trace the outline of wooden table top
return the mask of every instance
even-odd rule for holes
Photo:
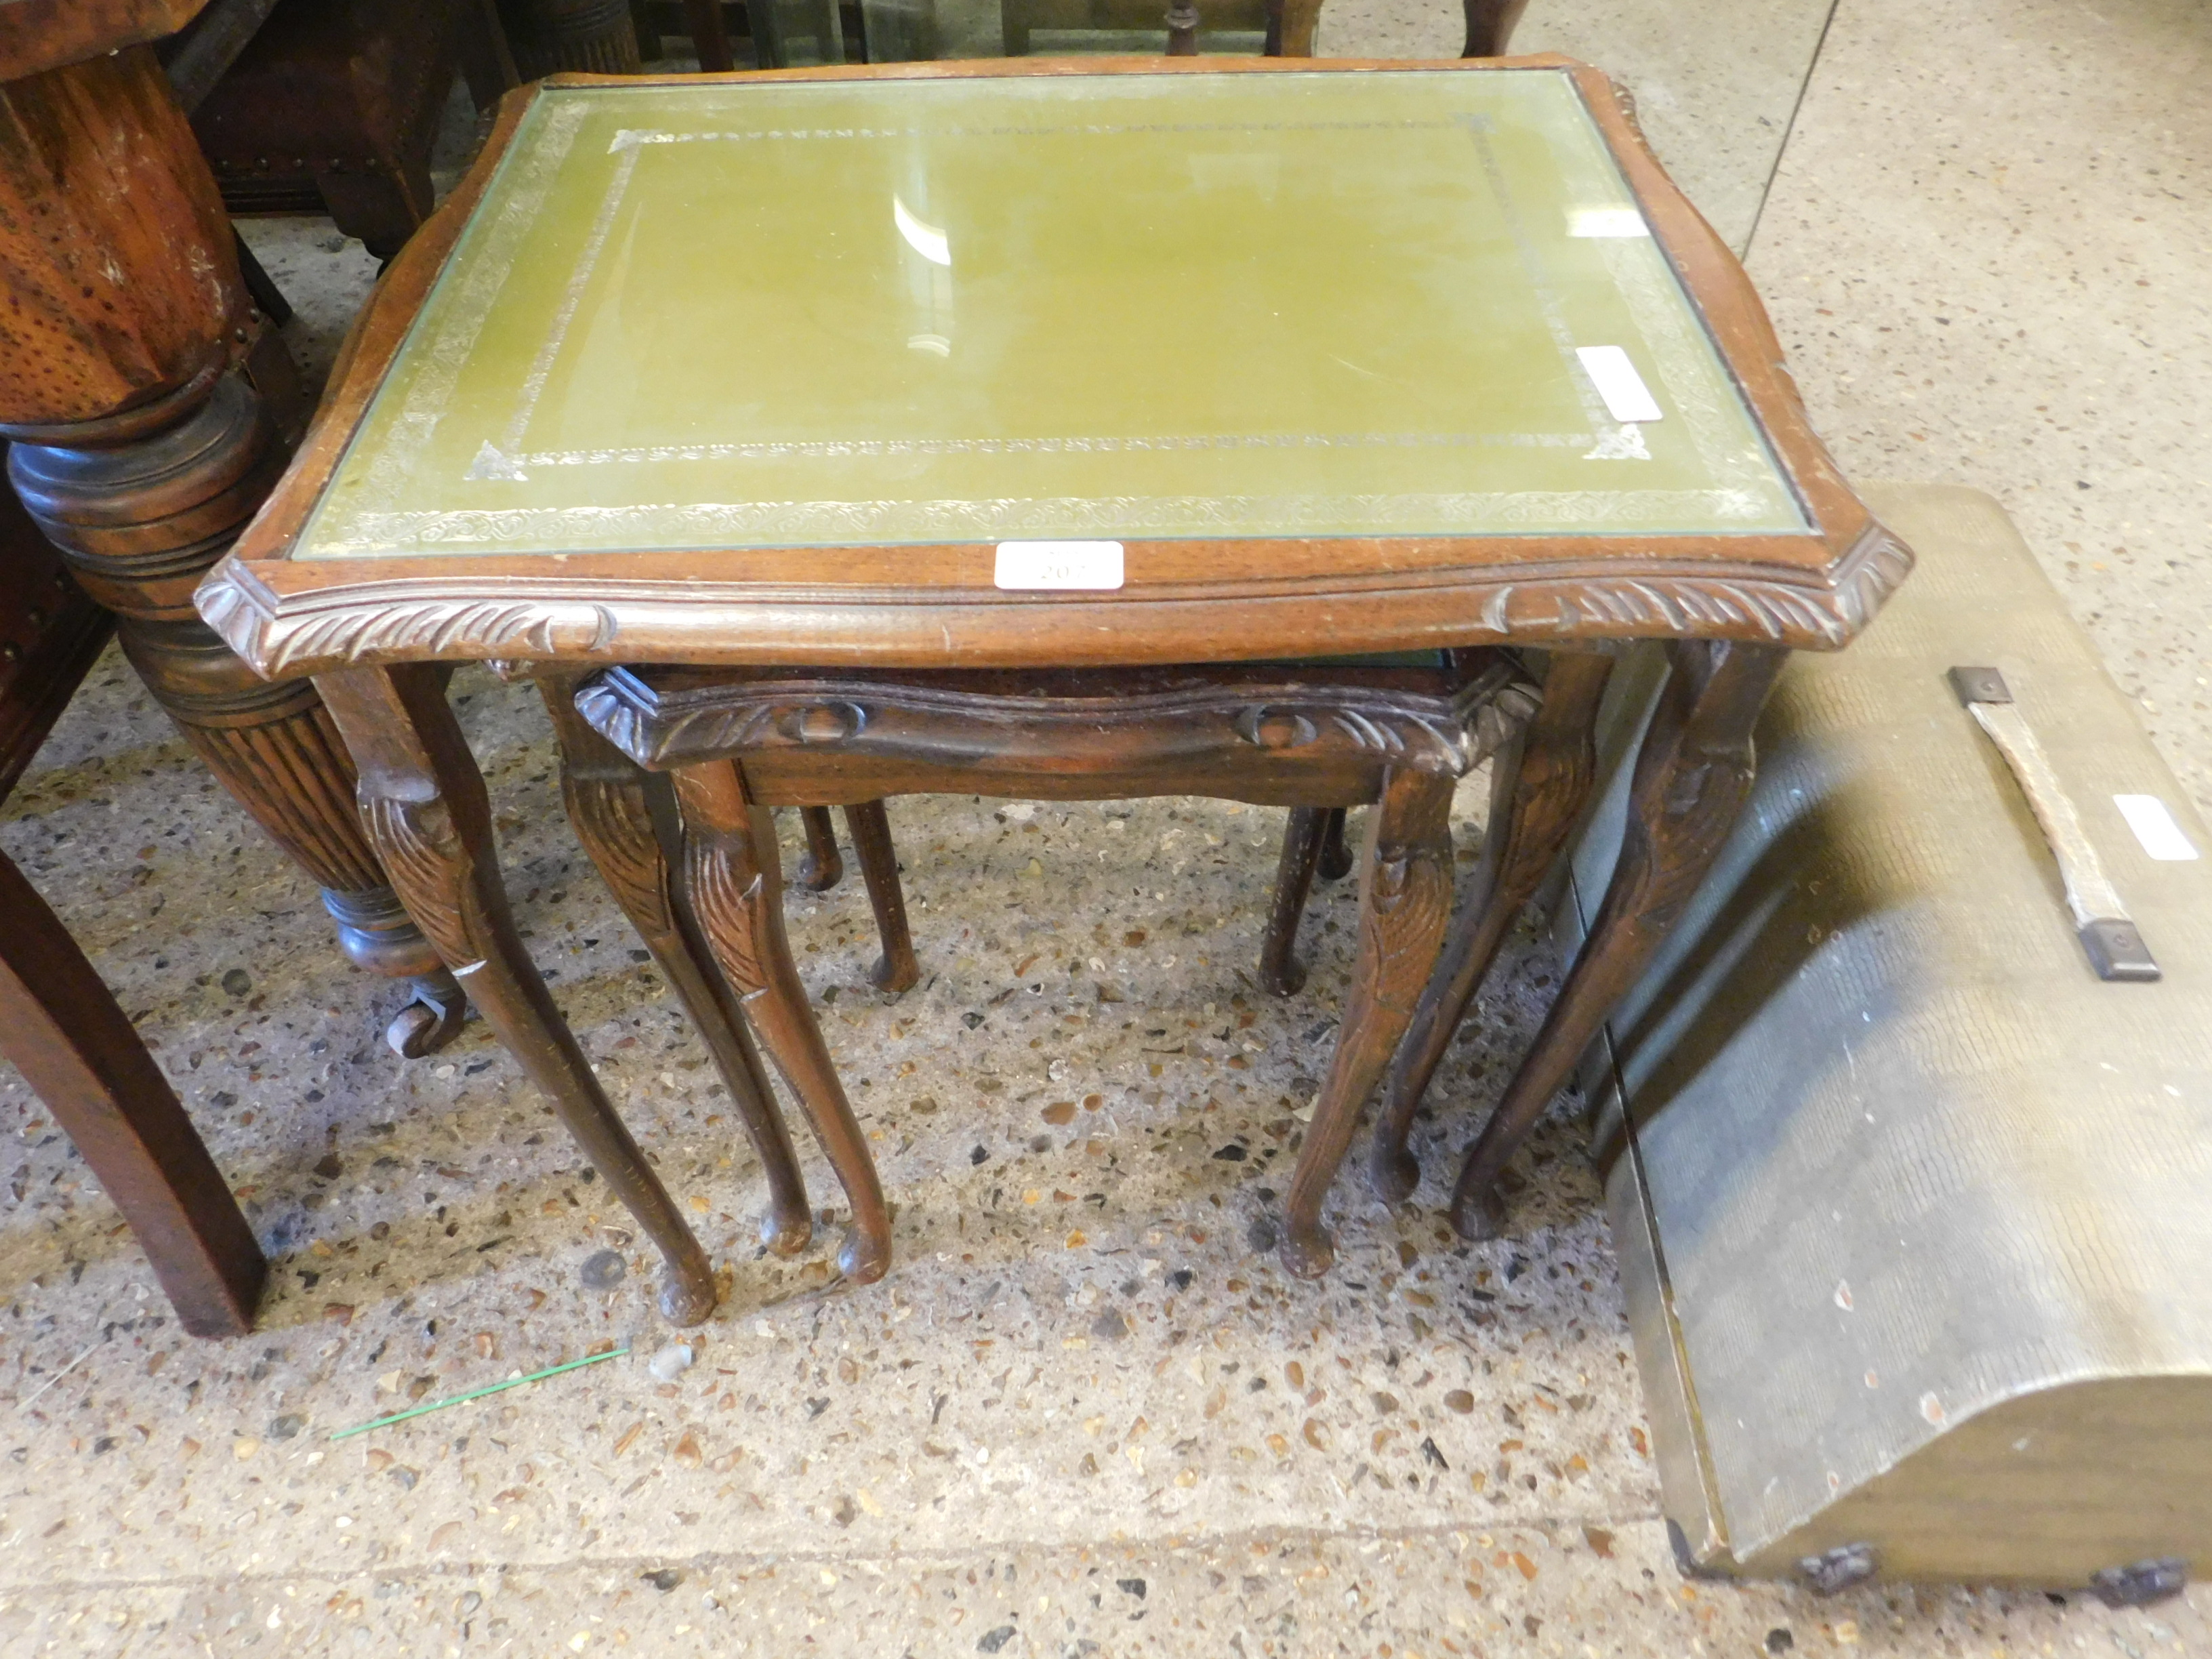
[[[1700,635],[1833,647],[1857,629],[1910,561],[1856,502],[1808,428],[1743,273],[1651,161],[1601,75],[1548,58],[1462,64],[1019,60],[663,79],[561,76],[512,97],[484,158],[372,297],[300,460],[200,599],[208,617],[264,672],[437,656],[953,665],[1193,660],[1526,639]]]

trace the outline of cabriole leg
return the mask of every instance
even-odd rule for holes
[[[844,813],[875,919],[884,952],[869,972],[870,981],[885,991],[903,992],[917,983],[921,975],[911,941],[895,848],[883,801],[875,800],[847,806]]]
[[[1613,659],[1595,654],[1558,653],[1551,659],[1537,714],[1495,759],[1483,854],[1459,927],[1421,999],[1392,1065],[1370,1155],[1370,1184],[1384,1202],[1402,1202],[1419,1185],[1419,1164],[1406,1148],[1414,1113],[1513,922],[1553,867],[1589,794],[1595,772],[1595,721]]]
[[[801,817],[806,846],[794,876],[798,884],[817,893],[829,891],[837,886],[844,872],[830,810],[823,805],[801,808]]]
[[[889,1215],[872,1159],[810,1006],[785,936],[777,846],[771,814],[747,801],[741,776],[733,762],[712,762],[682,768],[673,774],[683,822],[684,888],[722,972],[734,988],[767,1049],[799,1097],[852,1206],[853,1224],[838,1256],[841,1270],[854,1283],[873,1282],[887,1270],[890,1254]]]
[[[1528,0],[1463,0],[1466,31],[1462,58],[1488,58],[1505,55],[1512,31]]]
[[[358,765],[361,816],[399,893],[479,1012],[555,1107],[600,1175],[663,1255],[660,1310],[674,1324],[696,1324],[711,1314],[717,1295],[708,1258],[611,1103],[515,933],[497,866],[486,791],[433,666],[351,670],[320,677],[317,684]]]
[[[792,1144],[734,996],[678,896],[665,836],[675,833],[672,797],[659,814],[653,795],[669,796],[667,781],[639,768],[580,718],[574,708],[574,678],[546,674],[538,682],[560,743],[563,800],[578,837],[679,998],[714,1060],[767,1177],[771,1204],[759,1227],[763,1243],[777,1255],[793,1256],[805,1249],[812,1234],[810,1209]]]
[[[1449,815],[1455,780],[1449,775],[1394,769],[1386,776],[1381,801],[1370,814],[1359,895],[1359,935],[1352,992],[1345,1010],[1331,1069],[1320,1097],[1291,1181],[1280,1254],[1285,1267],[1297,1277],[1313,1278],[1327,1271],[1334,1258],[1334,1247],[1320,1220],[1323,1200],[1352,1139],[1362,1108],[1402,1034],[1432,969],[1449,913],[1453,883]]]
[[[1296,955],[1296,937],[1325,842],[1329,809],[1295,807],[1288,812],[1270,915],[1263,940],[1258,977],[1263,989],[1277,996],[1291,996],[1303,988],[1307,971]]]
[[[1348,808],[1328,808],[1324,816],[1323,836],[1317,869],[1320,877],[1332,881],[1340,879],[1353,871],[1354,859],[1346,837]]]
[[[1453,1200],[1453,1223],[1463,1237],[1477,1240],[1500,1236],[1505,1218],[1498,1181],[1512,1155],[1579,1060],[1607,1012],[1630,988],[1701,883],[1747,799],[1753,777],[1753,727],[1787,653],[1741,643],[1692,641],[1673,646],[1671,671],[1636,761],[1623,846],[1599,913],[1527,1058],[1465,1159]]]

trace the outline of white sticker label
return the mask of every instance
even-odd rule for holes
[[[2145,794],[2117,794],[2112,798],[2148,855],[2157,861],[2186,861],[2199,859],[2199,851],[2188,839],[2160,798]]]
[[[1002,590],[1119,590],[1124,584],[1123,544],[1116,541],[1036,541],[1000,543],[996,549],[994,586]]]
[[[1625,349],[1617,346],[1577,347],[1577,355],[1613,419],[1625,424],[1660,421],[1662,415]]]
[[[1650,234],[1648,226],[1639,210],[1632,207],[1583,207],[1567,210],[1568,234],[1572,238],[1601,238],[1609,239],[1644,237]]]

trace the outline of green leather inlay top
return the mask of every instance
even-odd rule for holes
[[[1112,538],[1802,532],[1802,514],[1565,74],[1547,70],[1058,76],[547,90],[536,100],[300,541],[301,557]],[[1620,348],[1662,416],[1616,419],[1577,349]]]

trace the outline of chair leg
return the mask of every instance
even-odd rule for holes
[[[1425,990],[1393,1062],[1370,1154],[1370,1185],[1386,1203],[1408,1199],[1419,1183],[1419,1167],[1406,1145],[1415,1111],[1512,923],[1553,866],[1588,799],[1596,771],[1595,721],[1613,659],[1594,653],[1554,653],[1536,716],[1495,760],[1483,854],[1462,921]]]
[[[1321,877],[1332,881],[1340,879],[1353,870],[1354,860],[1346,838],[1347,808],[1330,808],[1326,812],[1318,869]]]
[[[1466,31],[1462,58],[1498,57],[1505,54],[1511,32],[1524,10],[1528,0],[1463,0]]]
[[[841,1270],[854,1283],[872,1283],[887,1271],[890,1253],[889,1216],[872,1159],[806,997],[784,932],[777,844],[770,812],[747,801],[741,775],[733,762],[712,762],[678,769],[673,775],[683,820],[684,885],[720,969],[736,990],[765,1046],[799,1099],[852,1206],[853,1224],[838,1255]]]
[[[802,807],[801,817],[807,847],[795,873],[796,884],[817,893],[832,890],[842,878],[843,868],[831,813],[827,806]]]
[[[1309,1279],[1328,1271],[1334,1249],[1320,1220],[1322,1202],[1351,1140],[1361,1109],[1402,1035],[1432,969],[1450,911],[1453,882],[1449,817],[1455,780],[1449,775],[1395,769],[1386,776],[1381,801],[1370,816],[1359,895],[1360,927],[1357,963],[1333,1061],[1291,1182],[1280,1257],[1288,1272]]]
[[[515,933],[497,866],[485,788],[432,665],[348,670],[319,677],[317,684],[358,766],[362,819],[405,903],[479,1012],[555,1105],[568,1130],[665,1259],[659,1307],[672,1322],[688,1326],[707,1319],[717,1300],[714,1276],[704,1252],[606,1097]]]
[[[1673,646],[1673,669],[1637,759],[1624,843],[1599,914],[1528,1056],[1466,1158],[1453,1199],[1453,1224],[1470,1240],[1498,1237],[1505,1221],[1498,1179],[1533,1125],[1574,1068],[1608,1012],[1633,983],[1698,888],[1732,827],[1753,781],[1753,727],[1787,653],[1741,643],[1685,642]]]
[[[1263,940],[1258,977],[1262,988],[1274,995],[1289,997],[1303,988],[1307,971],[1295,954],[1296,936],[1325,842],[1328,819],[1332,809],[1297,807],[1289,811],[1280,854],[1271,913]]]
[[[1279,0],[1269,8],[1266,55],[1309,58],[1313,56],[1322,0]]]
[[[679,902],[667,842],[676,835],[673,800],[665,779],[646,773],[579,716],[574,704],[576,677],[545,673],[538,682],[559,740],[563,800],[579,839],[688,1012],[716,1066],[766,1176],[771,1203],[759,1226],[762,1242],[779,1256],[798,1255],[811,1240],[811,1214],[793,1145],[733,994],[715,965],[693,918]]]
[[[251,1330],[267,1263],[225,1182],[142,1040],[64,927],[11,861],[0,855],[0,1052],[13,1062],[84,1158],[130,1224],[185,1330],[198,1337],[234,1336]]]
[[[735,68],[734,58],[721,9],[721,0],[684,0],[686,22],[702,72],[728,72]]]
[[[847,806],[844,812],[877,925],[883,953],[869,972],[870,981],[882,990],[902,993],[919,982],[920,974],[910,937],[895,848],[883,801],[876,800]]]

